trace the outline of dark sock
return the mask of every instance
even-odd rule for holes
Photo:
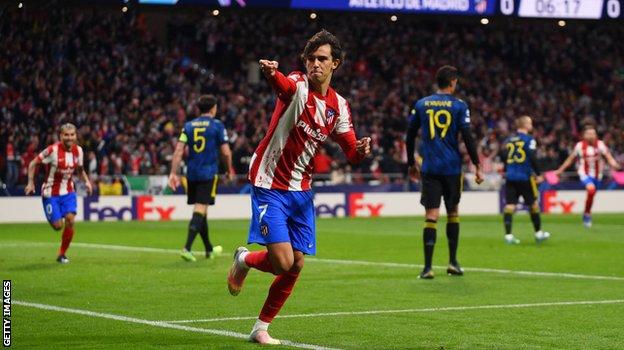
[[[513,213],[511,212],[504,212],[503,219],[504,217],[505,234],[511,234],[512,226],[512,221]]]
[[[187,241],[185,245],[185,249],[190,252],[194,240],[197,234],[200,233],[203,221],[205,217],[199,213],[194,212],[189,224],[188,231]]]
[[[449,250],[449,262],[456,265],[457,263],[456,255],[458,246],[459,226],[459,222],[458,217],[449,217],[446,227],[446,233],[448,242]]]
[[[429,219],[425,220],[425,225],[423,231],[424,254],[425,256],[425,269],[431,269],[432,263],[432,258],[434,250],[436,239],[436,221]]]
[[[535,232],[539,231],[541,228],[541,219],[539,211],[537,212],[531,212],[530,216],[534,227]]]
[[[199,232],[199,234],[202,240],[205,247],[206,253],[207,254],[208,254],[213,251],[213,247],[209,239],[208,233],[208,229],[207,218],[203,216],[202,226],[201,224],[201,229]]]

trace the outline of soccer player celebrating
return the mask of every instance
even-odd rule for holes
[[[77,171],[81,179],[85,183],[89,196],[93,190],[83,166],[83,149],[77,145],[76,127],[70,123],[61,125],[60,134],[61,141],[49,146],[30,162],[28,168],[28,183],[25,189],[26,195],[34,193],[35,189],[34,175],[37,166],[42,163],[47,165],[45,179],[41,190],[43,206],[46,217],[53,229],[57,231],[63,229],[61,244],[56,261],[62,264],[70,263],[65,253],[70,246],[74,233],[74,224],[77,211],[77,201],[72,178],[73,172]]]
[[[423,233],[425,264],[419,278],[433,279],[432,260],[436,238],[436,227],[439,216],[439,207],[443,196],[448,218],[446,229],[450,257],[447,273],[453,275],[464,275],[456,257],[459,234],[459,224],[458,209],[463,183],[461,155],[458,148],[458,133],[461,133],[472,162],[476,167],[476,181],[478,185],[484,180],[475,144],[470,132],[470,112],[465,102],[453,96],[458,82],[458,69],[451,66],[443,66],[436,73],[438,92],[417,101],[410,112],[406,140],[409,174],[414,179],[421,178],[421,203],[425,208],[425,222]],[[422,167],[414,158],[415,139],[422,126],[422,142],[419,153],[422,158]]]
[[[543,180],[537,165],[535,153],[536,147],[536,141],[530,134],[533,128],[531,116],[522,116],[516,120],[517,129],[517,133],[506,139],[504,143],[505,147],[501,152],[505,152],[503,159],[505,159],[505,193],[506,203],[503,214],[505,230],[505,242],[509,244],[519,244],[520,240],[515,237],[512,233],[512,217],[517,205],[519,197],[522,196],[526,206],[529,207],[531,219],[535,230],[535,241],[539,243],[549,238],[550,234],[541,230],[541,225],[540,210],[538,200],[538,192],[536,182],[540,182]],[[533,176],[533,172],[537,175],[537,179]]]
[[[264,344],[279,344],[279,340],[272,338],[268,333],[268,327],[291,293],[304,264],[304,254],[315,255],[316,249],[315,214],[313,200],[313,193],[310,189],[312,168],[311,161],[325,140],[330,137],[338,143],[351,163],[357,163],[370,153],[370,138],[356,139],[351,120],[351,114],[347,101],[329,86],[334,72],[344,60],[342,47],[338,39],[326,30],[322,30],[309,39],[301,56],[307,73],[295,71],[286,76],[277,70],[279,63],[263,59],[259,61],[261,69],[268,81],[276,91],[278,99],[266,134],[254,153],[250,166],[249,178],[253,186],[251,194],[252,212],[248,243],[256,243],[267,246],[265,250],[251,252],[242,246],[237,249],[232,267],[228,275],[228,285],[231,295],[238,295],[250,268],[276,275],[258,319],[252,329],[250,340]]]
[[[181,162],[185,147],[188,143],[189,149],[187,172],[188,185],[187,196],[187,203],[194,205],[193,214],[189,224],[187,240],[180,257],[187,261],[197,261],[191,252],[191,248],[195,238],[199,234],[205,247],[206,258],[212,258],[217,254],[221,253],[223,247],[211,245],[208,234],[207,211],[209,205],[214,205],[218,180],[219,156],[220,152],[227,166],[227,176],[229,181],[233,180],[235,173],[232,164],[232,158],[228,140],[227,132],[222,122],[215,118],[217,110],[217,99],[212,95],[205,95],[198,98],[197,105],[200,112],[200,116],[186,123],[177,143],[171,163],[171,169],[168,184],[174,191],[180,184],[180,179],[177,173]]]
[[[616,170],[620,169],[620,166],[613,157],[604,142],[598,139],[597,133],[595,127],[588,123],[584,128],[582,141],[578,142],[575,146],[573,151],[560,167],[554,173],[559,176],[566,169],[577,159],[577,171],[580,179],[587,191],[583,220],[584,226],[588,228],[592,226],[591,209],[593,204],[593,200],[598,186],[602,179],[603,175],[604,162],[602,157],[606,158],[610,166]]]

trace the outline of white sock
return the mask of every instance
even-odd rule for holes
[[[262,330],[263,331],[268,331],[268,326],[269,328],[270,323],[265,322],[260,320],[261,319],[257,319],[257,320],[253,327],[252,332],[253,334],[253,332]]]
[[[514,235],[512,234],[506,234],[505,237],[507,240],[513,239],[514,237]]]
[[[243,252],[242,252],[238,257],[237,261],[239,265],[247,269],[249,269],[249,267],[245,262],[245,258],[248,253],[249,255],[249,252],[247,251]]]

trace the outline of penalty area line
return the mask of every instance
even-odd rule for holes
[[[569,306],[584,305],[615,304],[624,303],[624,299],[617,299],[615,300],[575,301],[534,303],[485,305],[449,307],[441,307],[413,309],[377,310],[316,313],[304,314],[279,315],[275,318],[306,318],[336,316],[350,316],[373,315],[391,314],[412,313],[420,313],[454,311],[486,310],[491,309],[511,309],[541,307]],[[232,321],[243,320],[252,320],[257,318],[257,316],[245,316],[241,317],[231,317],[213,318],[190,320],[184,320],[162,321],[167,323],[176,324],[210,322]]]
[[[95,312],[86,310],[62,307],[57,306],[23,301],[13,300],[13,304],[28,307],[44,310],[75,314],[97,318],[101,318],[131,323],[147,325],[154,327],[166,328],[190,332],[203,333],[220,336],[242,339],[248,339],[248,335],[241,333],[224,330],[201,328],[187,326],[160,321],[155,321],[105,313]],[[338,349],[309,344],[295,342],[287,340],[280,340],[282,344],[288,346],[296,348],[316,350],[338,350]]]
[[[514,270],[476,267],[463,267],[466,272],[475,272],[530,276],[579,279],[624,281],[624,277],[616,276],[590,275],[570,273],[532,271]],[[423,265],[417,264],[352,260],[306,257],[306,262],[367,266],[378,267],[399,268],[418,269],[423,267]],[[180,254],[182,250],[161,248],[114,245],[76,242],[70,246],[75,247],[97,249],[103,249],[117,251],[143,252],[176,254]],[[57,243],[43,242],[8,242],[0,247],[18,247],[31,246],[52,245],[57,246]],[[433,266],[434,269],[446,269],[446,266],[439,266]],[[220,257],[231,257],[225,254]]]

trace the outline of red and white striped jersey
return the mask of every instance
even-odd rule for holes
[[[311,90],[306,75],[301,72],[293,72],[286,77],[280,71],[268,79],[278,95],[278,100],[266,134],[254,153],[250,164],[249,179],[254,186],[270,189],[294,191],[309,190],[313,168],[313,159],[319,148],[329,136],[338,142],[350,162],[359,163],[364,158],[356,150],[356,139],[352,124],[349,106],[345,99],[330,88],[325,96]]]
[[[604,166],[603,156],[607,153],[607,147],[601,140],[597,140],[596,143],[592,144],[585,141],[581,141],[576,144],[574,149],[577,159],[577,170],[581,179],[588,176],[598,179],[602,179]]]
[[[38,154],[37,159],[42,163],[47,165],[45,178],[41,191],[43,197],[59,196],[74,192],[74,187],[72,177],[75,169],[79,166],[83,166],[83,151],[81,147],[77,145],[73,145],[70,151],[64,149],[62,142],[58,142],[49,146],[44,150]]]

